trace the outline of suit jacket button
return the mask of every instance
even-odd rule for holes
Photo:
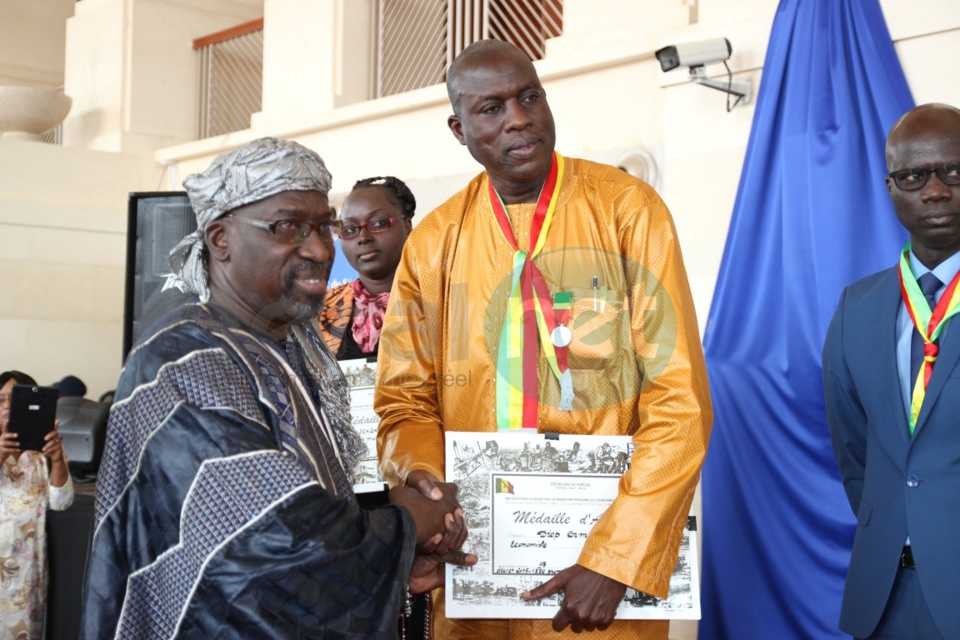
[[[914,474],[909,474],[906,479],[906,483],[909,488],[915,488],[919,486],[920,480],[918,476]]]

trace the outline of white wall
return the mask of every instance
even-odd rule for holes
[[[64,145],[149,157],[154,149],[195,139],[197,127],[197,62],[192,46],[193,40],[262,16],[263,0],[205,0],[201,3],[187,0],[83,0],[75,4],[75,14],[66,22],[67,52],[65,63],[65,93],[73,98],[74,105],[63,126]]]
[[[0,85],[8,84],[30,86],[57,87],[63,83],[65,40],[65,21],[72,13],[75,0],[0,0]]]
[[[154,161],[129,159],[119,155],[27,141],[0,139],[0,271],[3,283],[0,298],[0,370],[19,369],[31,375],[42,384],[50,384],[71,373],[87,383],[89,397],[95,398],[115,386],[122,358],[124,264],[126,248],[126,192],[156,189],[160,171]]]

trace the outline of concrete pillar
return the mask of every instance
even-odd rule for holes
[[[318,114],[346,105],[367,100],[370,94],[371,60],[372,2],[353,0],[264,0],[264,78],[262,111],[251,118],[255,127],[267,126],[292,119],[315,120]]]
[[[202,3],[168,0],[84,0],[75,4],[75,13],[67,22],[65,93],[74,99],[73,109],[64,124],[63,143],[98,150],[148,155],[158,148],[195,140],[197,125],[197,61],[192,46],[193,40],[261,16],[261,0],[208,0]]]

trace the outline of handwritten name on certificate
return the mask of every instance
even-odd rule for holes
[[[592,527],[616,495],[619,476],[571,476],[567,474],[509,474],[493,473],[491,566],[494,575],[552,575],[576,563],[584,543]]]
[[[538,602],[526,602],[518,596],[576,562],[591,529],[617,495],[620,477],[629,467],[634,445],[628,436],[562,436],[554,440],[545,439],[544,434],[448,432],[446,444],[447,480],[457,483],[470,534],[465,549],[479,556],[478,565],[468,568],[447,566],[446,614],[452,618],[552,618],[560,607],[555,595]],[[622,619],[700,619],[695,516],[689,517],[667,599],[661,600],[628,588],[616,615]]]
[[[359,493],[384,489],[385,481],[379,468],[377,455],[376,440],[379,423],[379,418],[373,409],[373,398],[376,379],[376,364],[362,359],[341,361],[339,364],[350,388],[350,412],[353,425],[367,446],[367,453],[357,466],[354,482],[354,490]]]

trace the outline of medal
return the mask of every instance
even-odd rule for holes
[[[551,341],[555,346],[561,348],[566,347],[572,342],[572,332],[567,326],[560,324],[555,327],[551,334]]]
[[[555,326],[550,335],[551,343],[558,348],[562,349],[568,346],[572,341],[572,332],[566,325],[569,320],[572,300],[572,296],[570,292],[559,292],[554,295],[553,304]]]

